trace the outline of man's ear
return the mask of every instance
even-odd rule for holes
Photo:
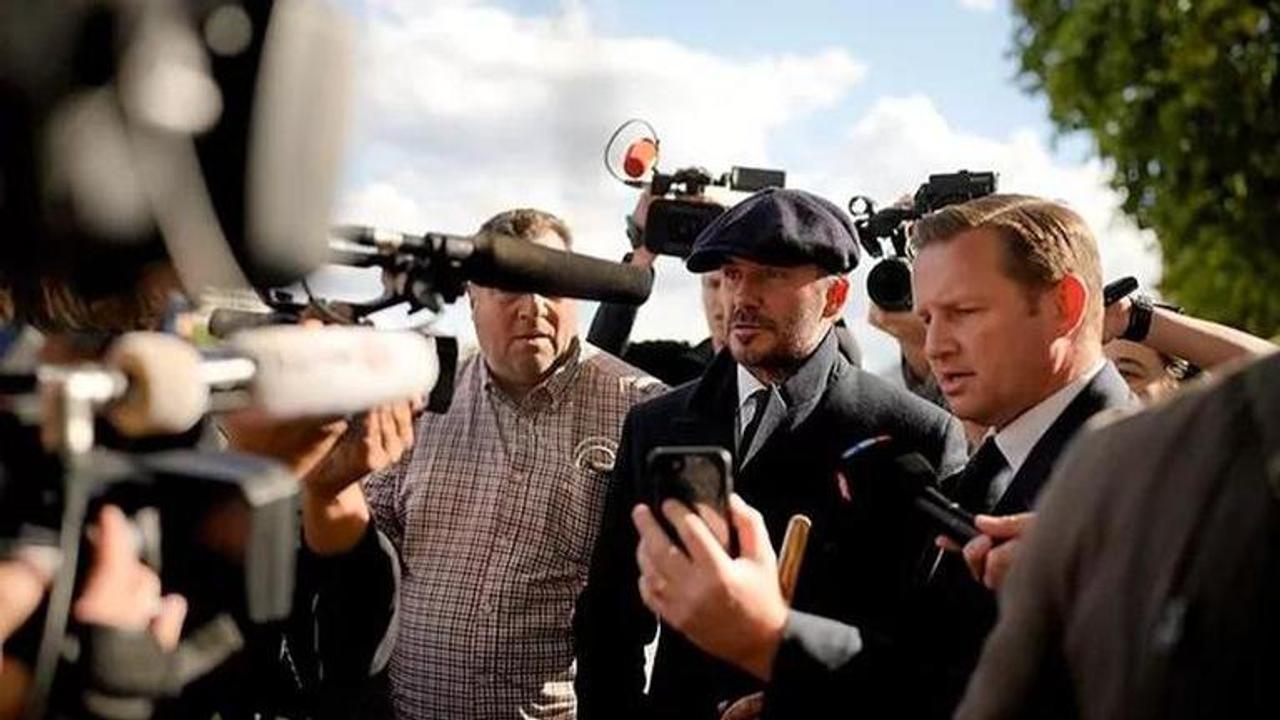
[[[845,303],[847,299],[850,285],[848,277],[843,275],[838,275],[827,287],[823,312],[823,318],[829,318],[838,317],[842,314]]]
[[[1059,319],[1058,332],[1059,336],[1065,336],[1074,333],[1084,322],[1090,302],[1096,301],[1090,295],[1088,288],[1080,277],[1074,274],[1068,274],[1059,282],[1054,294],[1054,298]]]
[[[464,291],[468,299],[470,308],[473,313],[475,311],[477,286],[469,282],[464,285]]]

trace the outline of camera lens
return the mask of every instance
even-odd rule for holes
[[[909,265],[903,258],[885,258],[872,268],[867,279],[868,294],[873,303],[887,311],[894,312],[910,311],[912,307],[911,272]]]

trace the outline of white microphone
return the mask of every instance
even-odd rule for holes
[[[383,331],[361,327],[329,327],[273,326],[242,331],[232,336],[223,349],[204,354],[180,338],[158,333],[129,333],[114,342],[107,356],[107,364],[125,374],[129,389],[105,410],[108,418],[119,430],[130,435],[173,434],[191,429],[210,408],[211,394],[232,390],[248,396],[247,405],[274,419],[350,414],[384,404],[423,396],[433,388],[440,370],[433,339],[410,331]]]

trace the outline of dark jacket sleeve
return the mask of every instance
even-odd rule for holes
[[[893,707],[895,699],[902,699],[901,672],[904,665],[901,646],[880,635],[828,618],[792,611],[789,616],[765,694],[764,719],[843,716],[835,708],[861,708],[860,716],[877,717],[879,708]],[[900,710],[913,707],[909,702],[895,703]],[[909,710],[898,715],[904,717],[913,715]]]
[[[633,409],[625,421],[614,473],[587,585],[579,598],[573,622],[574,643],[577,666],[575,683],[579,719],[644,717],[645,658],[643,647],[653,639],[657,626],[655,617],[644,606],[639,596],[637,584],[639,573],[635,558],[638,537],[630,518],[631,510],[637,500],[642,461],[637,457],[641,451],[636,432],[636,413]]]
[[[316,717],[373,716],[370,703],[374,702],[374,684],[371,679],[385,668],[394,644],[398,623],[399,561],[390,541],[371,523],[365,534],[351,551],[337,556],[319,556],[302,547],[300,560],[298,600],[289,645],[298,665],[295,669],[301,676]]]
[[[638,305],[615,303],[600,303],[594,316],[587,337],[588,342],[617,357],[622,357],[627,348],[639,307]]]
[[[837,621],[793,610],[789,613],[781,644],[774,661],[770,689],[767,694],[767,717],[790,717],[803,710],[804,706],[828,701],[833,678],[844,668],[848,668],[863,646],[861,635],[858,629]]]

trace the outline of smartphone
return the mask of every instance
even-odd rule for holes
[[[647,455],[646,467],[649,489],[649,504],[660,524],[672,540],[683,549],[683,545],[675,529],[661,512],[662,504],[668,499],[678,500],[699,514],[711,529],[713,534],[732,555],[737,553],[737,538],[729,518],[728,499],[732,491],[732,459],[726,448],[712,446],[659,446]]]

